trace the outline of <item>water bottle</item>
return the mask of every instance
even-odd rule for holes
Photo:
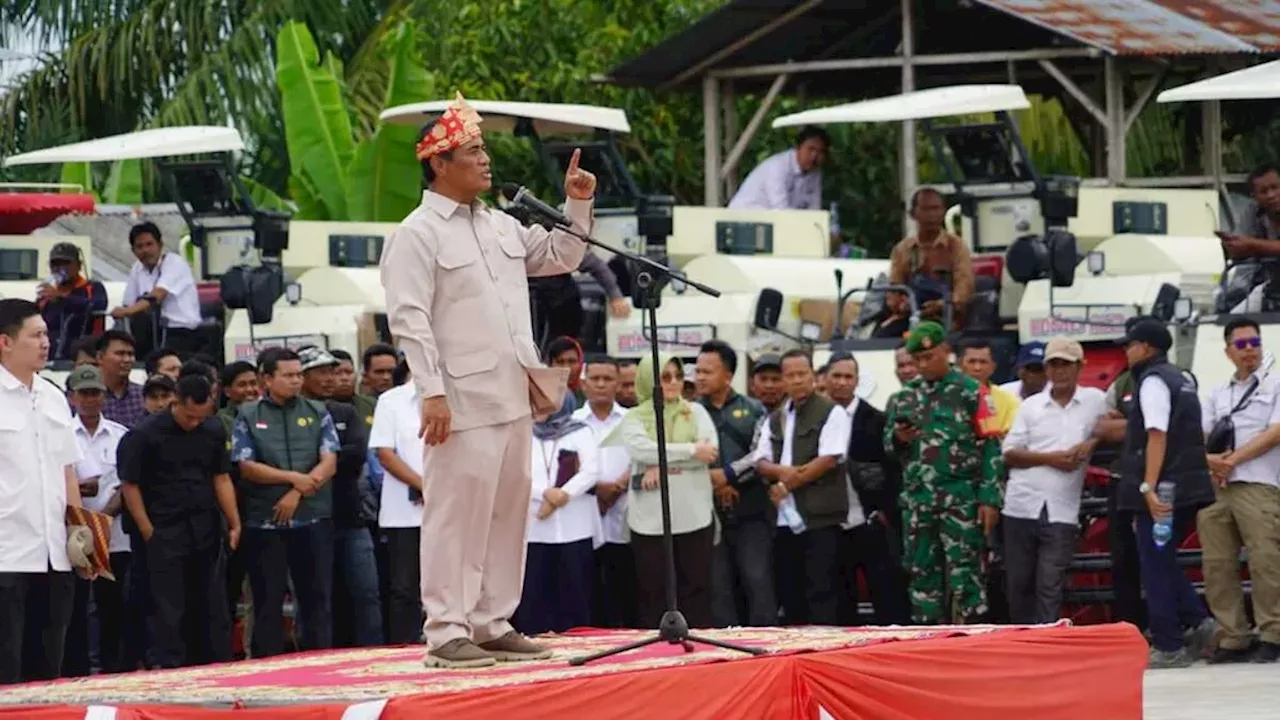
[[[834,236],[839,236],[841,231],[839,220],[838,203],[832,200],[829,207],[830,217],[829,227],[830,225],[830,233]]]
[[[55,288],[61,285],[66,280],[65,271],[59,270],[52,273],[45,279],[44,284]]]
[[[805,523],[797,508],[795,499],[793,495],[787,495],[783,500],[779,507],[779,512],[788,526],[796,535],[805,532]]]
[[[1155,520],[1152,531],[1154,542],[1157,548],[1163,548],[1173,536],[1173,520],[1172,511],[1161,519]],[[1162,504],[1172,506],[1174,501],[1175,487],[1171,482],[1162,482],[1157,484],[1156,494]]]

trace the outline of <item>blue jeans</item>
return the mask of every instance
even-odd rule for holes
[[[384,641],[378,574],[372,536],[367,527],[354,528],[336,528],[334,538],[335,581],[334,614],[335,622],[334,637],[338,644],[350,644],[361,647],[382,645]]]
[[[1153,520],[1145,510],[1136,513],[1137,545],[1142,583],[1145,589],[1148,612],[1148,622],[1154,648],[1172,653],[1184,647],[1182,627],[1196,627],[1208,617],[1201,601],[1177,560],[1177,550],[1194,524],[1197,508],[1177,508],[1174,513],[1173,536],[1163,547],[1156,547],[1153,538]]]

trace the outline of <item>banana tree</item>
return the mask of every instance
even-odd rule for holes
[[[379,125],[371,136],[355,141],[349,108],[344,98],[342,64],[330,53],[321,58],[316,45],[305,24],[292,22],[285,25],[278,35],[276,73],[281,100],[290,167],[289,190],[298,208],[297,219],[345,221],[399,221],[419,202],[420,168],[413,154],[416,132],[411,126]],[[388,60],[388,78],[384,107],[425,100],[435,95],[433,76],[423,68],[411,28],[404,22],[382,49]]]

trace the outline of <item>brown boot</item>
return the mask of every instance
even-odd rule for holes
[[[467,638],[457,638],[446,643],[440,647],[429,650],[423,660],[425,667],[433,668],[459,669],[487,667],[497,664],[494,656],[480,648]]]
[[[530,640],[520,633],[513,630],[495,639],[480,644],[478,648],[500,661],[508,661],[512,662],[549,659],[552,655],[550,650]]]

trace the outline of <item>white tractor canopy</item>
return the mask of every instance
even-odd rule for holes
[[[787,300],[818,299],[835,301],[837,291],[834,271],[838,269],[843,273],[843,290],[866,286],[869,281],[888,271],[889,260],[854,260],[791,258],[772,256],[740,256],[721,254],[712,254],[694,258],[681,269],[688,277],[711,286],[725,295],[742,293],[754,297],[764,288],[777,289]],[[677,289],[669,285],[664,292],[671,294]]]
[[[804,111],[777,118],[772,124],[772,128],[825,124],[893,122],[1027,109],[1031,105],[1021,87],[1016,85],[959,85],[912,92],[864,101]]]
[[[3,166],[81,162],[110,162],[120,160],[150,158],[240,151],[244,149],[243,139],[235,128],[212,126],[188,126],[159,128],[123,134],[15,155],[4,159]]]
[[[1280,60],[1277,60],[1195,82],[1161,92],[1157,97],[1157,103],[1169,103],[1203,101],[1272,99],[1280,97]]]
[[[295,308],[286,297],[281,297],[276,304],[276,314],[301,307],[360,306],[373,313],[385,313],[385,291],[381,282],[380,271],[376,268],[317,267],[303,273],[295,280],[301,287],[301,300]]]
[[[526,119],[532,121],[535,132],[540,136],[587,134],[600,130],[629,134],[630,126],[624,111],[614,108],[577,104],[539,103],[478,100],[467,100],[468,104],[484,118],[480,128],[488,132],[513,132],[518,122]],[[422,125],[438,116],[452,104],[453,100],[440,100],[398,106],[386,109],[380,115],[381,121],[397,124]]]

